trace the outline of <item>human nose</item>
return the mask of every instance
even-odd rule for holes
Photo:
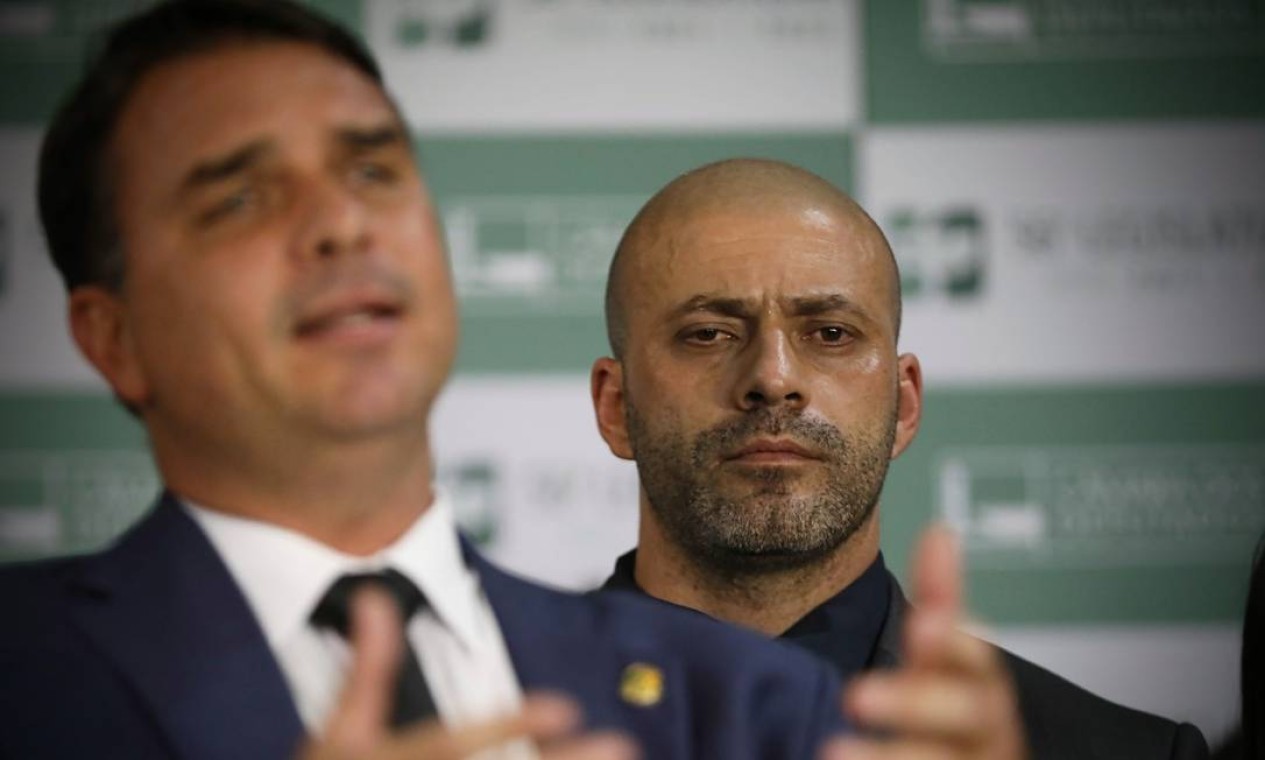
[[[301,228],[296,244],[299,257],[303,260],[332,259],[344,254],[367,249],[370,240],[367,208],[362,200],[349,188],[334,179],[324,179],[311,182],[307,190],[301,212]]]
[[[789,406],[795,408],[801,408],[806,405],[808,399],[799,364],[789,337],[782,331],[771,331],[760,336],[747,347],[745,362],[741,368],[741,376],[736,387],[736,404],[745,411],[752,411],[762,407]]]

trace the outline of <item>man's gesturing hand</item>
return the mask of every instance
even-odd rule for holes
[[[352,667],[338,702],[321,736],[310,740],[301,755],[302,760],[457,760],[519,738],[547,742],[549,749],[540,753],[541,760],[632,760],[638,754],[627,738],[609,734],[575,735],[581,713],[575,704],[561,696],[528,696],[520,713],[479,724],[450,730],[433,720],[394,733],[387,727],[392,688],[403,652],[402,624],[394,603],[385,593],[373,588],[361,589],[352,602]]]
[[[905,662],[899,669],[884,672],[876,671],[857,677],[845,692],[844,711],[862,729],[879,733],[886,738],[851,738],[834,743],[822,756],[827,760],[1020,760],[1027,755],[1013,683],[997,648],[956,628],[962,621],[962,567],[955,538],[945,528],[932,527],[921,538],[913,562],[913,602],[905,622]]]

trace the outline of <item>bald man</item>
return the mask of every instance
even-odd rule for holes
[[[859,724],[884,733],[885,740],[854,740],[839,748],[840,757],[1079,758],[1196,758],[1208,753],[1197,729],[1109,703],[1026,661],[958,631],[961,572],[952,537],[931,531],[915,553],[912,607],[884,565],[879,545],[878,501],[889,463],[911,444],[919,427],[923,397],[921,368],[915,355],[897,353],[902,304],[895,259],[880,229],[854,200],[808,171],[777,162],[742,159],[708,165],[678,178],[653,197],[629,225],[613,260],[605,299],[612,355],[594,363],[591,389],[600,432],[615,455],[636,461],[641,482],[639,546],[621,558],[606,587],[636,591],[799,644],[826,659],[851,683],[845,706]]]

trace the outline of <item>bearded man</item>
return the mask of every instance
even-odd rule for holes
[[[675,179],[648,202],[626,230],[611,266],[605,302],[612,355],[595,362],[590,385],[600,432],[615,455],[636,461],[641,482],[639,548],[621,558],[606,587],[637,591],[790,641],[818,654],[852,682],[845,701],[852,718],[885,738],[849,740],[840,757],[1075,758],[1195,758],[1208,753],[1198,730],[1107,702],[1026,661],[957,630],[953,622],[962,618],[959,562],[951,536],[932,530],[915,553],[912,607],[884,565],[880,550],[878,503],[888,464],[911,444],[920,424],[923,382],[918,357],[897,350],[901,313],[899,278],[893,254],[880,229],[854,200],[808,171],[773,161],[738,159],[708,165]]]

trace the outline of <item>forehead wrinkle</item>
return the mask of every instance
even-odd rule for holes
[[[809,244],[791,253],[778,251],[781,264],[769,272],[767,256],[776,255],[747,243],[770,239],[785,244],[787,235],[735,237],[705,245],[687,245],[673,235],[641,250],[626,287],[631,313],[656,322],[672,322],[704,313],[751,323],[826,317],[843,318],[861,327],[883,325],[888,315],[885,275],[870,264],[880,254],[872,245],[845,255],[835,239],[805,235]],[[823,265],[841,274],[822,280]]]
[[[782,308],[785,312],[799,316],[812,316],[826,314],[834,312],[845,312],[863,315],[867,313],[863,306],[839,291],[823,290],[800,295],[790,295],[784,296],[780,299]]]
[[[733,159],[704,167],[677,178],[648,201],[631,224],[612,269],[613,292],[619,321],[627,318],[622,312],[654,291],[663,292],[694,257],[709,252],[708,260],[720,255],[715,246],[742,240],[787,240],[787,235],[769,234],[744,235],[715,222],[726,219],[752,230],[763,222],[798,227],[798,237],[823,249],[810,256],[782,254],[779,274],[784,275],[800,261],[820,261],[822,256],[832,257],[830,267],[843,267],[854,275],[846,283],[887,304],[884,308],[876,301],[869,317],[876,320],[889,311],[894,327],[899,324],[899,284],[894,261],[881,230],[853,199],[820,178],[793,166],[757,159]],[[717,235],[700,247],[689,240],[703,231]],[[722,278],[726,271],[719,269],[711,275]],[[858,304],[859,291],[851,300]]]

